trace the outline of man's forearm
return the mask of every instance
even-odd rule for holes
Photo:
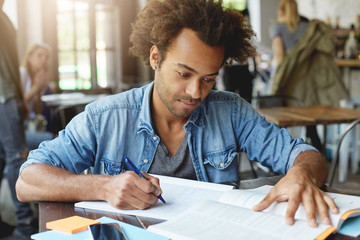
[[[36,164],[27,167],[23,170],[16,184],[16,188],[18,199],[21,201],[31,202],[40,201],[70,201],[93,200],[104,200],[104,196],[102,196],[101,188],[108,180],[110,176],[104,175],[94,175],[72,174],[62,169],[44,164]]]
[[[325,158],[319,153],[314,151],[307,151],[300,153],[296,158],[292,167],[289,171],[293,171],[296,170],[300,171],[304,170],[308,175],[311,179],[313,183],[320,187],[321,186],[325,183],[327,178],[328,172],[328,166],[327,166]]]

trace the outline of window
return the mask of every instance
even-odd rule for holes
[[[235,9],[239,11],[242,11],[246,9],[246,0],[223,0],[224,5],[229,8]]]
[[[119,49],[115,48],[119,45],[118,29],[119,25],[118,8],[116,4],[117,0],[57,0],[57,24],[58,56],[59,88],[62,90],[86,90],[91,89],[106,88],[114,82],[118,75],[116,71],[118,63]]]

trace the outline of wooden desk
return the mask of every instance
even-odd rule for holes
[[[307,126],[324,125],[323,139],[325,139],[327,134],[327,125],[332,124],[349,123],[359,118],[360,118],[360,111],[355,109],[343,108],[335,106],[330,106],[318,105],[320,106],[296,107],[282,107],[268,108],[258,109],[259,113],[264,116],[267,121],[272,122],[276,124],[280,127]],[[324,140],[323,145],[323,149],[326,150],[326,141]]]
[[[104,216],[125,222],[132,225],[144,228],[146,229],[150,225],[158,223],[163,222],[163,220],[140,217],[115,213],[86,209],[78,208],[74,208],[74,203],[68,202],[67,203],[61,202],[39,202],[39,231],[42,232],[47,230],[45,226],[46,222],[63,218],[71,216],[76,215],[93,219],[96,219]],[[282,176],[273,176],[275,177],[264,178],[260,178],[252,180],[244,180],[239,183],[239,188],[244,189],[258,187],[266,184],[269,185],[274,185],[280,180]],[[346,236],[339,234],[332,234],[326,240],[349,240],[360,239],[360,238],[354,238]]]
[[[93,219],[96,219],[104,216],[118,220],[138,227],[145,228],[153,224],[159,223],[165,220],[154,219],[150,218],[140,217],[115,213],[88,209],[79,208],[75,208],[73,202],[39,202],[39,232],[46,231],[46,222],[76,215]]]
[[[318,105],[320,106],[296,107],[282,107],[268,108],[258,109],[259,113],[264,116],[267,121],[272,122],[276,124],[280,127],[303,126],[317,125],[321,124],[323,125],[345,123],[349,123],[359,118],[360,118],[360,111],[355,109],[343,108],[335,106],[330,106]]]

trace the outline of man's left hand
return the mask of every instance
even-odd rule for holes
[[[322,223],[330,225],[331,223],[329,216],[329,210],[334,214],[338,214],[338,209],[333,199],[320,189],[317,184],[316,176],[313,176],[312,171],[307,168],[307,164],[298,163],[294,165],[282,179],[276,184],[262,201],[257,205],[253,207],[253,210],[258,211],[262,211],[269,207],[272,203],[277,202],[288,201],[288,204],[285,216],[285,222],[290,225],[294,224],[294,216],[301,202],[304,206],[309,226],[313,227],[317,227],[318,224],[316,218],[316,214],[318,213]]]

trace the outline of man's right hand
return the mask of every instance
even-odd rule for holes
[[[141,177],[134,172],[130,171],[119,175],[113,176],[110,179],[104,186],[105,194],[105,198],[108,203],[114,207],[121,209],[144,209],[148,208],[152,205],[156,204],[158,200],[157,196],[162,193],[159,183],[159,179],[152,176],[143,172],[142,172],[148,180]]]

